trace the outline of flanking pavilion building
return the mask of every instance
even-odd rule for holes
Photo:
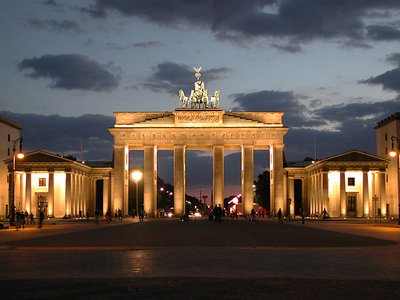
[[[389,204],[387,200],[385,179],[388,160],[384,158],[356,150],[352,150],[347,152],[329,157],[316,162],[311,162],[307,165],[299,166],[295,164],[290,164],[285,168],[286,190],[291,215],[300,213],[294,209],[301,206],[307,216],[322,216],[324,209],[332,217],[371,217],[379,215],[385,217],[394,215],[389,213]],[[297,180],[298,184],[294,185]]]
[[[103,162],[85,163],[79,162],[57,155],[44,151],[35,151],[26,154],[22,160],[18,160],[15,166],[15,201],[16,211],[28,212],[32,212],[35,216],[39,216],[39,211],[43,211],[46,217],[64,218],[65,217],[83,217],[88,213],[93,216],[96,208],[96,201],[100,195],[104,213],[110,208],[111,202],[111,193],[110,186],[112,170],[111,162]],[[9,183],[12,184],[12,159],[9,159],[4,162],[8,165],[10,177]],[[102,181],[102,189],[98,195],[97,181]]]

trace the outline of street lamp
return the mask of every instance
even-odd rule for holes
[[[15,178],[16,162],[16,158],[20,159],[24,158],[24,155],[22,151],[22,144],[23,138],[21,137],[13,141],[13,156],[12,177],[12,189],[11,194],[12,192],[11,199],[11,209],[10,226],[14,226],[16,225],[15,220],[15,212],[16,214],[15,207],[16,209],[15,202]],[[19,151],[20,152],[16,153],[16,145],[19,141]]]
[[[138,200],[138,183],[141,179],[143,174],[142,173],[142,172],[138,170],[134,170],[131,175],[136,185],[136,214],[137,216],[139,211]]]
[[[396,157],[397,157],[396,165],[397,173],[397,178],[398,198],[398,208],[399,212],[398,219],[398,225],[400,225],[400,151],[399,138],[395,137],[397,136],[392,136],[391,138],[392,144],[392,148],[390,152],[389,151],[389,156],[393,158]],[[395,139],[397,143],[397,150],[395,150],[394,143]]]

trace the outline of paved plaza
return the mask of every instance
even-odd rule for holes
[[[349,299],[400,299],[400,227],[393,223],[375,223],[343,221],[307,221],[304,225],[297,221],[279,223],[273,220],[211,222],[205,219],[182,222],[176,219],[148,219],[143,222],[125,218],[122,222],[114,220],[110,224],[79,221],[48,221],[41,230],[31,224],[22,230],[9,229],[0,231],[0,283],[2,299],[28,298],[52,299],[56,296],[62,299],[78,298],[93,299],[113,298],[160,299],[207,299],[215,297],[223,299],[330,299],[334,298]]]

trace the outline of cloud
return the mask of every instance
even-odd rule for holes
[[[391,70],[384,73],[375,77],[371,77],[368,79],[359,82],[362,83],[367,84],[382,85],[383,89],[387,90],[391,90],[396,92],[400,92],[400,68],[396,68],[396,69]]]
[[[313,119],[311,115],[311,111],[308,107],[301,103],[300,99],[305,97],[302,95],[296,94],[291,91],[262,90],[264,91],[260,91],[246,94],[239,94],[233,95],[234,98],[233,103],[238,106],[232,107],[232,110],[241,111],[272,111],[285,112],[284,119],[285,124],[290,127],[307,126],[318,126],[326,124],[320,120]]]
[[[57,4],[55,0],[46,0],[41,3],[44,5],[51,6],[55,6],[55,7],[59,5],[60,4]]]
[[[377,122],[391,115],[400,108],[400,97],[388,101],[364,103],[343,103],[339,105],[330,105],[319,108],[304,105],[301,101],[306,96],[296,94],[291,91],[275,91],[266,90],[245,94],[233,95],[234,110],[253,111],[284,111],[283,124],[290,128],[285,138],[287,160],[301,160],[308,156],[313,157],[314,144],[316,142],[318,159],[350,150],[354,148],[375,154],[375,132],[374,127]]]
[[[372,39],[376,40],[387,41],[400,40],[400,30],[396,28],[389,26],[373,25],[375,26],[368,26],[367,28],[368,34]]]
[[[0,114],[17,122],[23,128],[22,133],[24,140],[23,146],[26,151],[43,150],[62,155],[72,155],[80,159],[81,143],[83,141],[84,160],[112,160],[113,146],[113,139],[111,135],[108,131],[108,128],[113,126],[115,120],[113,116],[97,115],[84,115],[77,117],[66,117],[58,115],[54,115],[24,114],[1,111]]]
[[[165,62],[159,64],[153,68],[153,73],[142,86],[145,88],[155,92],[166,92],[172,95],[177,95],[178,91],[182,89],[187,92],[193,89],[193,84],[195,80],[193,68],[189,66],[181,64],[177,64],[172,62]],[[224,77],[231,72],[230,68],[225,67],[221,68],[215,68],[203,71],[201,79],[207,83]]]
[[[36,57],[29,59],[25,59],[17,65],[20,70],[32,69],[33,72],[25,75],[33,79],[42,78],[48,78],[52,80],[50,87],[55,88],[70,90],[103,91],[110,91],[118,86],[119,78],[108,71],[106,67],[95,61],[91,60],[86,56],[75,54],[62,54],[58,55],[44,55],[40,57]]]
[[[399,27],[389,23],[388,15],[395,17],[398,13],[400,8],[400,2],[396,0],[365,0],[361,1],[301,0],[263,0],[229,1],[206,0],[200,1],[175,0],[161,1],[125,0],[118,1],[102,0],[96,0],[95,5],[82,9],[96,17],[105,17],[109,11],[116,11],[125,16],[142,18],[147,21],[164,26],[175,27],[183,23],[195,25],[199,28],[211,30],[217,38],[234,40],[258,38],[285,38],[297,44],[306,43],[318,39],[343,40],[354,41],[346,45],[366,45],[365,40],[380,41],[399,40]]]
[[[76,33],[80,32],[81,31],[81,27],[79,22],[68,20],[47,20],[29,19],[28,22],[29,26],[35,27],[36,28],[43,29],[56,32],[66,32],[70,31]]]
[[[389,54],[386,58],[386,61],[389,63],[396,65],[399,67],[400,67],[400,53],[391,53],[393,54]]]
[[[382,85],[383,89],[387,90],[391,90],[396,92],[400,92],[400,53],[394,53],[387,55],[386,60],[388,63],[393,64],[397,66],[397,68],[393,69],[375,77],[371,77],[365,80],[361,80],[360,83],[365,84]]]
[[[143,48],[145,49],[157,47],[163,47],[166,45],[162,42],[158,41],[150,41],[146,42],[142,42],[134,43],[134,46],[137,48]]]
[[[271,46],[281,51],[289,53],[298,53],[303,52],[303,49],[298,45],[286,45],[272,44]]]

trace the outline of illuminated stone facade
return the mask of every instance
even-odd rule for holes
[[[8,214],[10,210],[11,204],[9,200],[9,183],[8,172],[6,164],[4,164],[4,160],[13,158],[13,145],[16,140],[20,138],[20,134],[21,128],[18,124],[4,117],[0,116],[0,218],[5,218]]]
[[[304,167],[289,166],[285,168],[286,199],[293,199],[289,201],[291,215],[300,213],[295,210],[295,201],[302,201],[301,206],[307,216],[322,216],[324,208],[331,217],[372,217],[380,214],[384,217],[388,216],[385,179],[387,160],[383,158],[363,152],[354,150],[340,154],[312,163]],[[301,180],[301,199],[296,199],[295,195],[294,180]]]
[[[240,150],[242,159],[241,169],[243,209],[245,214],[249,214],[253,206],[253,196],[254,150],[270,150],[271,186],[271,198],[273,209],[286,211],[286,203],[284,199],[283,166],[284,137],[288,130],[282,123],[283,112],[226,112],[221,109],[177,109],[172,112],[118,112],[114,113],[116,120],[114,127],[109,129],[114,138],[114,165],[112,191],[112,210],[122,209],[125,215],[128,214],[129,150],[144,150],[144,209],[146,214],[153,216],[157,206],[156,198],[157,192],[157,150],[174,150],[174,205],[175,213],[179,215],[183,214],[185,210],[186,169],[186,150],[213,150],[213,187],[214,203],[223,205],[224,185],[224,150]]]
[[[377,154],[378,155],[387,159],[388,161],[386,187],[386,202],[388,214],[390,216],[399,216],[400,194],[399,188],[400,180],[399,176],[400,160],[399,154],[400,148],[399,144],[400,142],[400,112],[398,112],[377,123],[376,130]],[[398,153],[393,157],[389,157],[390,150],[394,150]]]
[[[26,154],[24,158],[16,163],[15,199],[16,211],[23,211],[31,212],[37,217],[40,210],[44,212],[47,217],[63,218],[64,217],[85,217],[87,212],[93,217],[96,207],[96,180],[103,180],[103,189],[102,194],[103,210],[107,211],[111,205],[111,192],[110,187],[112,166],[103,166],[95,167],[43,151],[34,151]],[[12,173],[12,158],[5,161],[8,165],[10,177]]]

